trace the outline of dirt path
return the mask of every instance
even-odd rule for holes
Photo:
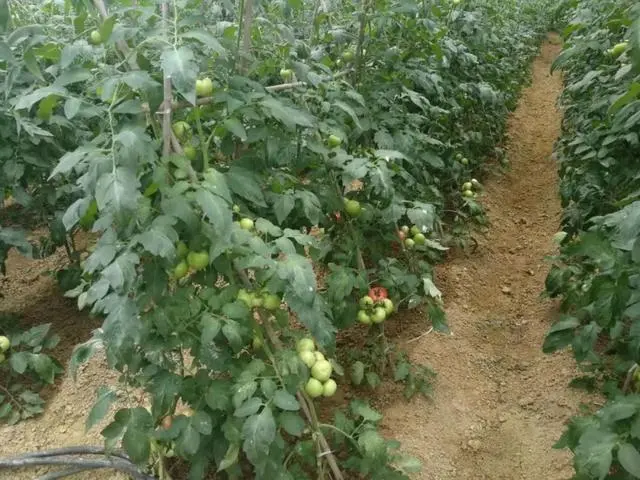
[[[470,256],[453,259],[438,270],[453,336],[430,334],[411,344],[413,360],[431,365],[438,374],[433,401],[415,400],[409,407],[400,400],[385,411],[385,425],[388,433],[402,442],[404,450],[423,460],[424,470],[417,478],[428,480],[470,479],[505,480],[557,480],[571,478],[572,472],[569,455],[551,448],[563,430],[563,424],[576,410],[583,397],[566,386],[574,372],[574,362],[566,355],[545,356],[541,351],[543,337],[554,315],[554,304],[540,299],[548,266],[543,258],[553,252],[552,235],[558,230],[560,209],[557,193],[556,168],[551,158],[554,142],[559,133],[561,118],[555,102],[562,88],[560,76],[549,76],[550,66],[560,49],[557,39],[552,37],[543,47],[533,66],[533,83],[524,92],[518,108],[510,120],[507,150],[512,167],[508,174],[488,179],[482,201],[488,210],[491,226],[476,253]]]

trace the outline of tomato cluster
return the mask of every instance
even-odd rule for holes
[[[306,366],[310,369],[311,375],[305,386],[305,392],[312,398],[316,398],[321,396],[330,397],[336,393],[337,389],[337,383],[331,377],[333,370],[331,363],[327,360],[321,352],[317,351],[314,341],[310,338],[303,338],[297,342],[297,349],[299,357]]]
[[[388,298],[386,289],[382,287],[374,287],[369,290],[368,295],[363,296],[359,302],[360,309],[357,315],[357,320],[361,323],[368,325],[373,324],[379,324],[383,322],[393,313],[395,306],[392,300]]]
[[[474,189],[479,189],[481,186],[480,182],[474,178],[464,183],[461,188],[463,197],[470,198],[474,198],[478,195],[474,191]]]
[[[420,246],[426,244],[426,237],[419,227],[415,225],[411,226],[403,225],[397,233],[398,236],[403,243],[406,249],[413,249],[416,245]]]

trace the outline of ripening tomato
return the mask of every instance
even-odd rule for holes
[[[373,298],[368,295],[365,295],[360,299],[359,304],[361,308],[365,308],[370,307],[374,305],[374,301]]]
[[[189,252],[189,249],[185,242],[181,241],[177,243],[176,250],[176,254],[178,258],[183,258],[187,256]]]
[[[361,323],[366,324],[370,324],[371,322],[371,318],[367,312],[363,310],[359,310],[357,316],[357,320]]]
[[[426,238],[424,234],[420,233],[418,233],[413,237],[413,241],[414,241],[416,245],[424,245],[426,242]]]
[[[327,138],[327,143],[330,148],[335,148],[341,145],[342,141],[342,139],[336,135],[332,134]]]
[[[308,368],[312,368],[313,366],[316,362],[316,357],[314,353],[314,352],[308,350],[304,350],[300,352],[299,353],[299,357],[302,361]]]
[[[178,280],[186,276],[188,272],[189,267],[187,263],[188,262],[182,261],[175,266],[173,274],[174,278]]]
[[[310,378],[305,386],[305,391],[311,398],[315,398],[320,397],[323,393],[323,385],[320,381],[315,378]]]
[[[198,252],[192,252],[187,255],[187,259],[188,265],[196,271],[204,269],[209,265],[209,256],[208,252],[204,251]]]
[[[377,324],[381,323],[385,320],[387,315],[384,307],[376,307],[371,317],[372,322]]]
[[[240,225],[242,229],[249,231],[253,229],[254,227],[254,222],[252,219],[248,218],[242,218],[240,221]]]
[[[375,286],[369,289],[368,296],[370,297],[375,301],[373,302],[377,303],[381,301],[385,298],[388,298],[388,292],[386,288],[378,286]]]
[[[279,297],[275,295],[271,294],[268,294],[263,297],[264,302],[263,305],[265,309],[273,311],[277,310],[280,308],[281,302]]]
[[[329,379],[328,381],[324,383],[323,387],[323,391],[322,395],[325,397],[331,397],[336,393],[337,389],[337,384],[334,379]]]
[[[173,419],[174,418],[170,415],[166,415],[162,420],[161,424],[164,429],[170,429],[172,425]]]
[[[326,382],[330,378],[332,371],[332,367],[330,362],[325,359],[323,360],[317,360],[313,366],[311,370],[311,375],[316,379],[321,382]]]
[[[391,299],[385,298],[383,301],[383,308],[384,308],[387,315],[387,316],[393,313],[394,309],[394,305]]]
[[[359,202],[356,200],[345,199],[344,204],[346,213],[350,216],[352,217],[356,217],[360,215],[362,211],[362,208]]]
[[[95,30],[90,33],[90,43],[91,43],[95,45],[102,43],[102,37],[99,31]]]
[[[312,353],[315,349],[315,344],[313,340],[314,339],[307,338],[303,338],[297,342],[297,347],[296,347],[298,352],[307,351],[311,351]]]
[[[213,84],[211,78],[207,77],[201,79],[196,80],[196,95],[199,97],[206,97],[211,95],[213,91]]]

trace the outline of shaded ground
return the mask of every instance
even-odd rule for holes
[[[557,193],[556,167],[551,159],[554,142],[559,135],[561,118],[555,102],[561,90],[561,77],[549,75],[551,63],[562,48],[553,36],[543,47],[533,66],[533,84],[525,90],[517,110],[510,120],[507,149],[512,169],[506,174],[488,179],[482,202],[487,208],[491,226],[476,252],[468,257],[454,258],[439,268],[439,284],[443,291],[452,337],[431,333],[408,345],[413,360],[432,366],[438,374],[433,402],[417,398],[408,406],[403,400],[394,403],[385,410],[385,432],[401,441],[404,450],[423,460],[424,470],[417,478],[427,480],[479,479],[494,480],[557,480],[571,478],[572,472],[569,454],[551,449],[563,430],[564,423],[577,409],[583,395],[566,387],[574,372],[574,361],[567,355],[546,356],[541,351],[542,340],[555,314],[553,303],[540,299],[548,266],[543,259],[554,251],[552,236],[558,229],[561,210]]]

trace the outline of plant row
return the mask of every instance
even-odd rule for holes
[[[602,390],[607,399],[605,406],[593,414],[574,418],[556,447],[573,450],[576,479],[625,479],[640,478],[640,432],[637,428],[640,417],[640,370],[640,308],[640,195],[640,5],[631,1],[583,1],[562,4],[557,11],[564,26],[565,48],[554,64],[565,73],[565,88],[562,98],[564,113],[562,134],[556,149],[561,181],[560,190],[564,212],[562,222],[563,230],[555,237],[562,247],[546,280],[546,289],[549,296],[561,298],[562,314],[547,335],[543,349],[548,352],[569,347],[585,373],[574,381],[574,385]]]

